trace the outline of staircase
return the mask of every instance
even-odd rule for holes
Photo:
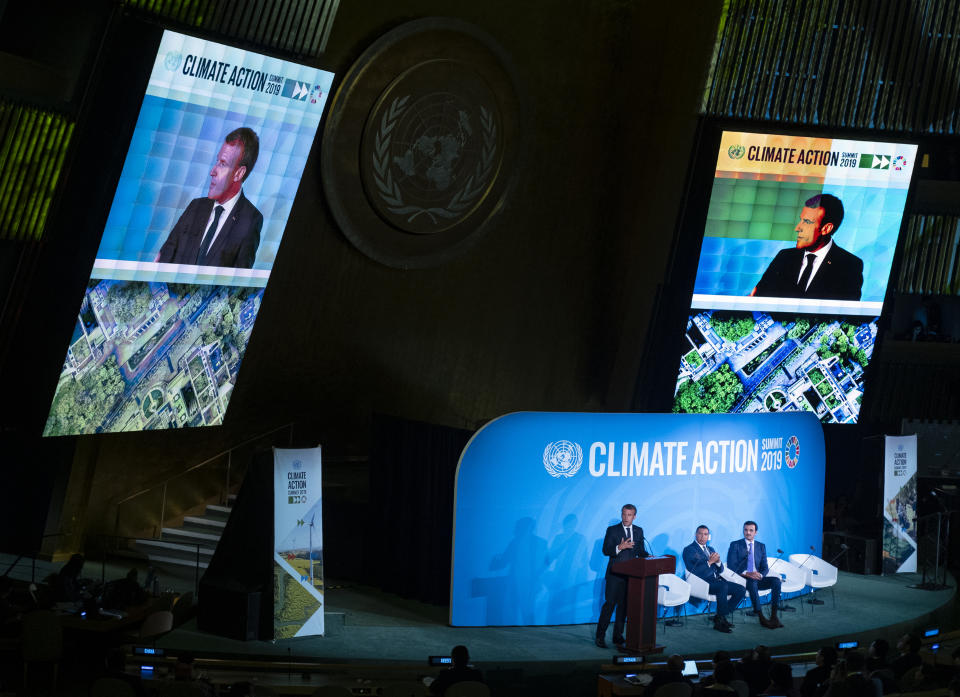
[[[182,527],[163,527],[159,539],[150,540],[142,539],[137,541],[136,548],[148,557],[150,565],[160,568],[181,567],[206,569],[214,553],[229,516],[235,496],[230,495],[227,506],[208,504],[202,515],[184,516]]]

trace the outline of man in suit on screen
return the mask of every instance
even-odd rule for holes
[[[262,213],[243,195],[242,186],[256,162],[259,150],[259,138],[251,128],[241,127],[226,136],[210,174],[210,181],[207,196],[192,200],[164,242],[156,258],[156,262],[239,268],[251,268],[255,261],[263,220]]]
[[[797,239],[795,248],[782,250],[776,255],[751,293],[752,297],[805,298],[836,300],[860,300],[863,281],[863,260],[842,248],[832,240],[844,217],[842,201],[833,195],[824,193],[812,197],[805,202],[796,229]]]
[[[746,590],[749,595],[753,609],[763,627],[776,628],[783,626],[777,618],[781,592],[781,580],[779,576],[767,576],[768,568],[765,545],[755,539],[758,527],[754,521],[746,521],[743,526],[743,539],[732,542],[728,550],[727,563],[728,568],[743,577],[746,582]],[[759,590],[771,589],[771,616],[769,620],[764,616],[759,603]]]
[[[695,533],[695,541],[684,548],[682,554],[684,565],[687,571],[705,581],[708,585],[710,594],[716,596],[717,612],[714,621],[714,630],[730,634],[733,626],[728,617],[731,611],[737,607],[745,595],[746,589],[737,583],[729,582],[721,576],[724,568],[719,555],[708,543],[710,536],[709,527],[700,524]]]
[[[596,646],[606,648],[605,635],[615,608],[616,612],[613,634],[613,643],[619,647],[625,644],[624,631],[626,616],[627,579],[611,572],[612,564],[648,555],[644,548],[643,529],[633,524],[637,508],[631,504],[625,504],[621,510],[621,521],[607,528],[602,547],[602,553],[609,558],[605,578],[605,595],[598,622],[596,638]]]

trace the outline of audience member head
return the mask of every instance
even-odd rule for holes
[[[452,649],[451,654],[454,666],[459,668],[463,668],[467,666],[469,661],[469,653],[467,647],[463,645],[457,645]]]
[[[731,660],[731,656],[729,652],[724,650],[718,650],[714,655],[712,660],[715,667],[720,664],[725,662],[729,663]]]
[[[771,656],[769,647],[765,645],[757,645],[753,650],[754,655],[754,659],[761,662],[767,662],[771,661]]]
[[[889,642],[882,638],[878,638],[872,642],[869,648],[869,656],[885,662],[888,655],[890,647]]]
[[[728,685],[736,678],[736,674],[733,664],[729,661],[723,661],[716,664],[713,675],[715,682],[719,684]]]
[[[846,670],[848,674],[858,672],[862,672],[865,666],[865,657],[862,652],[854,650],[849,650],[844,653],[844,658],[846,665]]]
[[[62,568],[59,573],[62,577],[78,578],[82,570],[85,560],[82,554],[73,554],[68,561]]]
[[[898,651],[902,654],[912,653],[916,653],[919,651],[921,643],[919,637],[909,634],[905,634],[898,640],[897,647]]]
[[[792,691],[793,685],[792,671],[789,664],[775,662],[770,666],[769,675],[772,687],[776,688],[775,694],[786,694]],[[772,692],[768,689],[768,694]]]
[[[684,661],[683,657],[677,654],[673,654],[667,659],[666,666],[667,669],[673,671],[682,671],[684,667]]]
[[[817,665],[827,668],[831,668],[836,664],[838,656],[835,647],[831,646],[822,646],[817,653],[816,661]]]

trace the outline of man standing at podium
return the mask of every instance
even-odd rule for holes
[[[729,582],[720,575],[725,570],[718,553],[708,545],[710,534],[709,527],[700,524],[695,533],[695,541],[683,549],[682,558],[687,571],[708,583],[709,593],[716,596],[717,610],[714,620],[714,630],[730,634],[733,624],[727,619],[731,610],[737,608],[745,593],[745,588],[739,584]]]
[[[616,563],[647,556],[644,545],[642,528],[633,524],[637,508],[631,504],[625,504],[621,510],[621,522],[607,528],[602,547],[603,554],[609,557],[605,579],[605,597],[598,622],[596,638],[596,645],[601,648],[606,648],[605,637],[610,620],[615,608],[616,612],[613,635],[613,643],[619,647],[625,644],[624,631],[626,611],[627,580],[611,571],[611,567]]]

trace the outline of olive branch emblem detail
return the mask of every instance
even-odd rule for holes
[[[494,166],[496,146],[496,125],[490,112],[481,105],[480,110],[483,144],[477,166],[461,188],[456,191],[445,206],[425,208],[405,202],[402,191],[393,176],[390,165],[390,146],[395,125],[406,109],[410,95],[395,98],[382,117],[380,127],[375,135],[372,162],[374,171],[373,178],[380,197],[387,205],[388,211],[397,215],[407,215],[407,223],[411,222],[421,215],[427,215],[434,224],[439,223],[438,218],[452,219],[457,217],[471,206],[485,189]]]

